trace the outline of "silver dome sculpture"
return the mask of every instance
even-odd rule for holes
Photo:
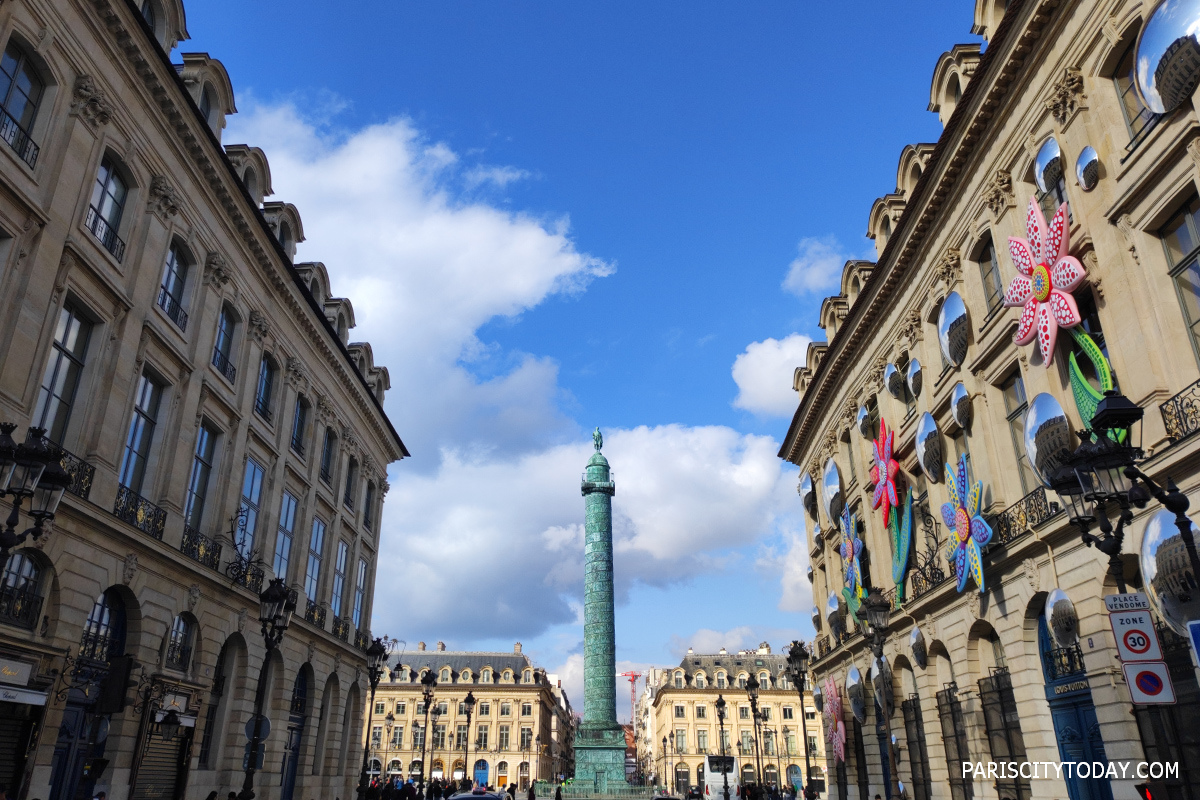
[[[970,427],[972,419],[972,411],[970,395],[961,381],[952,388],[950,409],[952,418],[964,431]]]
[[[1051,136],[1043,143],[1036,156],[1034,170],[1035,183],[1043,194],[1056,187],[1063,178],[1065,172],[1060,148],[1055,138]]]
[[[932,416],[929,412],[924,412],[918,422],[916,430],[916,453],[920,464],[928,479],[932,482],[937,483],[941,481],[943,476],[943,457],[940,433]]]
[[[1182,636],[1188,637],[1187,622],[1200,619],[1200,591],[1195,590],[1197,577],[1192,574],[1188,553],[1172,512],[1162,508],[1150,518],[1145,527],[1139,561],[1146,594],[1154,611],[1174,631]],[[1194,521],[1190,520],[1194,538],[1200,539],[1200,534]]]
[[[826,605],[826,620],[829,626],[830,630],[839,641],[845,631],[845,603],[843,597],[836,592],[830,592]]]
[[[1044,613],[1047,626],[1059,648],[1071,647],[1079,641],[1078,615],[1071,599],[1061,588],[1055,587],[1047,596]]]
[[[806,472],[802,474],[799,485],[799,491],[802,501],[802,505],[813,520],[818,519],[818,511],[816,495],[813,478]]]
[[[815,630],[819,631],[822,627],[820,609],[814,605],[811,615],[811,619]]]
[[[1073,451],[1071,427],[1065,412],[1057,399],[1047,393],[1039,393],[1029,404],[1024,427],[1024,443],[1028,460],[1038,477],[1046,487],[1050,487],[1054,471],[1068,460]]]
[[[1085,192],[1089,192],[1095,188],[1099,181],[1100,160],[1096,150],[1089,145],[1083,148],[1076,162],[1076,178],[1079,185]]]
[[[1145,106],[1156,115],[1168,113],[1189,100],[1200,79],[1200,0],[1162,0],[1149,15],[1139,35],[1135,50],[1136,88]]]
[[[839,468],[834,460],[831,458],[826,461],[822,474],[821,487],[822,500],[827,519],[832,523],[836,525],[844,506],[844,498]]]
[[[811,585],[813,583],[814,575],[814,569],[811,564],[807,567],[806,574],[807,578]]]
[[[872,428],[869,412],[865,406],[859,406],[856,416],[856,426],[861,436],[866,439],[870,440],[874,438],[874,432]]]
[[[815,708],[818,713],[823,713],[824,709],[823,691],[821,686],[818,684],[813,686],[812,693],[812,697]]]
[[[887,658],[883,657],[879,659],[872,658],[872,664],[868,671],[868,677],[872,687],[875,701],[888,717],[892,716],[894,699],[893,673]]]
[[[906,372],[906,379],[909,390],[914,398],[919,397],[920,395],[923,383],[923,376],[922,367],[918,359],[914,357],[909,362]]]
[[[924,635],[919,627],[914,627],[909,639],[910,651],[914,661],[923,671],[927,666],[928,660],[928,651]]]
[[[865,722],[866,716],[865,689],[863,683],[863,678],[857,666],[851,666],[846,678],[845,686],[848,703],[853,714],[860,724]]]
[[[886,389],[891,396],[898,400],[904,400],[904,377],[892,362],[888,362],[884,369],[883,381]]]
[[[939,345],[943,355],[949,363],[956,367],[961,365],[966,358],[969,340],[970,327],[967,309],[960,295],[956,292],[952,292],[947,295],[939,311],[937,328]]]

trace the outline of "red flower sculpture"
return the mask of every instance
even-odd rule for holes
[[[873,441],[874,463],[871,470],[871,477],[874,484],[873,508],[878,508],[882,505],[882,515],[885,526],[889,525],[891,509],[900,505],[895,480],[899,470],[898,462],[893,458],[894,432],[888,430],[885,422],[881,417],[879,438]]]
[[[1013,342],[1019,345],[1027,344],[1036,336],[1044,365],[1052,363],[1058,327],[1075,327],[1082,321],[1075,301],[1070,293],[1087,277],[1083,267],[1075,257],[1067,255],[1069,232],[1067,203],[1060,204],[1048,228],[1041,210],[1035,199],[1031,198],[1027,214],[1027,240],[1014,237],[1009,238],[1010,254],[1019,273],[1011,282],[1004,296],[1004,305],[1010,307],[1024,306]]]

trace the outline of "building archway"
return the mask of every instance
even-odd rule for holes
[[[743,786],[755,783],[756,779],[755,769],[753,764],[744,764],[741,771],[741,778],[740,782]]]
[[[488,762],[484,759],[478,759],[473,766],[473,780],[476,785],[488,785],[489,781],[489,767]]]

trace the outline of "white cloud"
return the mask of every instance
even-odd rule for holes
[[[767,642],[775,653],[781,652],[791,641],[797,638],[800,629],[765,627],[767,626],[742,625],[723,631],[701,628],[686,636],[673,635],[670,641],[670,652],[678,659],[682,659],[690,646],[696,654],[716,654],[723,647],[732,654],[740,650],[756,649],[761,642]]]
[[[798,244],[798,256],[790,263],[787,275],[782,285],[785,290],[802,297],[813,292],[831,289],[839,286],[844,263],[851,257],[832,234],[821,237],[803,237]]]
[[[503,189],[510,183],[530,177],[531,172],[509,166],[491,166],[479,165],[466,170],[463,177],[467,188],[475,188],[485,184],[489,184],[498,188]]]
[[[743,353],[738,355],[732,368],[732,377],[740,390],[732,405],[763,416],[790,417],[796,409],[798,397],[792,387],[794,370],[805,364],[808,346],[812,341],[811,337],[794,333],[780,340],[772,338],[749,344]]]

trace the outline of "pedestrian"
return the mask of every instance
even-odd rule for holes
[[[534,784],[531,780],[527,794],[527,800],[536,800],[536,796],[535,791]]]
[[[237,800],[237,793],[232,791],[230,791],[227,796],[227,800]]]
[[[106,791],[100,791],[94,796],[93,800],[106,800],[107,796]]]
[[[218,796],[218,791],[214,790],[207,795],[206,800],[217,800]]]
[[[554,800],[562,800],[562,796],[561,785],[557,785],[555,792]]]

